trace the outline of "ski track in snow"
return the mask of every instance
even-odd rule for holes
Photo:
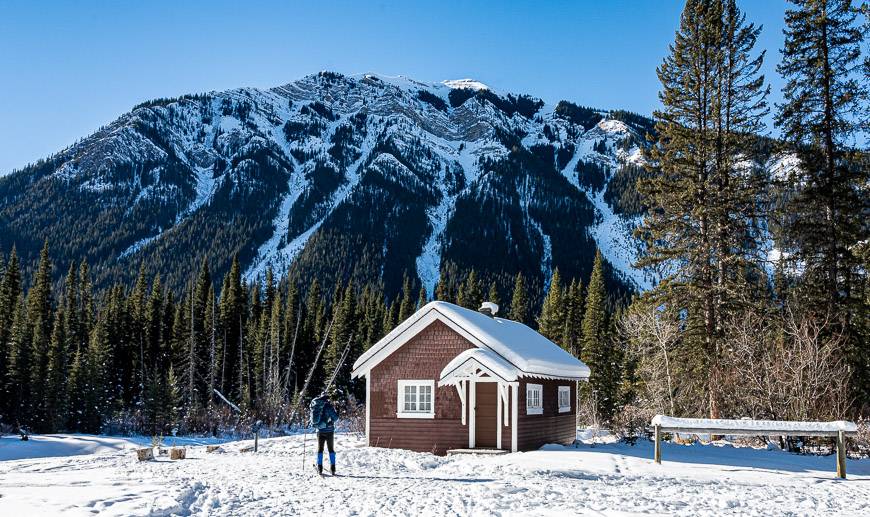
[[[537,451],[496,456],[466,455],[439,457],[430,454],[362,446],[361,438],[343,433],[337,436],[339,477],[318,477],[312,470],[314,440],[299,435],[261,440],[259,454],[238,452],[251,441],[224,443],[225,452],[208,454],[203,446],[189,447],[187,460],[138,462],[130,449],[100,454],[0,461],[0,514],[139,515],[525,515],[825,515],[856,516],[870,513],[870,460],[848,460],[849,480],[836,480],[833,456],[804,456],[769,450],[710,445],[663,445],[663,464],[652,463],[652,443],[643,439],[635,446],[611,443],[570,447],[551,445]]]

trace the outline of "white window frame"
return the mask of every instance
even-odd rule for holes
[[[435,394],[435,380],[398,380],[397,391],[397,418],[434,419]],[[427,411],[404,411],[404,395],[406,386],[414,386],[418,387],[425,386],[430,388],[431,397],[430,404],[430,409]],[[416,392],[416,401],[419,406],[419,388]]]
[[[526,411],[527,415],[543,415],[543,386],[540,384],[526,384]],[[534,406],[530,404],[534,398],[532,394],[537,392],[537,400],[538,404]]]
[[[558,386],[558,409],[559,413],[565,413],[571,411],[571,390],[570,386]],[[562,404],[567,401],[567,406]],[[564,402],[563,400],[563,394],[564,395]]]

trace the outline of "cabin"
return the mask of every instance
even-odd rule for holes
[[[438,300],[425,305],[360,356],[353,366],[352,377],[366,379],[366,433],[369,446],[406,449],[443,455],[450,451],[474,451],[489,452],[534,450],[547,443],[571,444],[575,439],[578,383],[589,379],[590,370],[586,365],[551,341],[522,323],[497,317],[498,306],[486,301],[478,312]]]

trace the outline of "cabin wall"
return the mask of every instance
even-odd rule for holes
[[[437,382],[444,367],[458,354],[474,346],[444,323],[436,320],[371,370],[370,401],[370,419],[369,446],[400,448],[443,455],[449,449],[468,447],[468,426],[461,423],[462,406],[456,388],[452,386],[437,387]],[[419,419],[397,418],[398,380],[411,380],[431,379],[436,382],[434,397],[435,419]]]
[[[549,380],[529,378],[521,378],[519,387],[518,400],[519,401],[517,439],[519,450],[535,450],[546,444],[553,443],[567,445],[573,443],[576,437],[576,421],[577,401],[576,382],[567,380]],[[543,385],[543,397],[542,401],[543,413],[539,415],[528,415],[526,411],[526,383]],[[570,386],[571,392],[571,412],[558,413],[558,386]]]

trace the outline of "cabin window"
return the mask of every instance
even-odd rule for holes
[[[398,385],[397,418],[434,418],[434,380],[398,380]]]
[[[559,386],[558,391],[558,398],[559,412],[562,413],[571,411],[571,391],[570,386]]]
[[[527,415],[539,415],[543,413],[542,397],[543,391],[542,385],[538,384],[526,384],[526,395]]]

